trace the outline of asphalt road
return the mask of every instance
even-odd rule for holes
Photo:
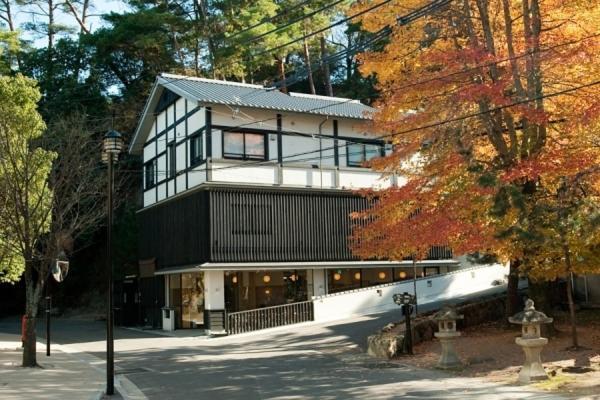
[[[363,350],[367,336],[386,324],[400,318],[399,311],[341,321],[333,324],[306,324],[236,336],[211,339],[200,337],[165,337],[146,332],[117,328],[115,332],[116,365],[117,373],[125,375],[150,399],[245,399],[388,399],[392,398],[421,399],[554,399],[561,398],[519,387],[498,386],[475,379],[457,378],[441,372],[414,369],[401,364],[377,360],[366,356]],[[53,340],[104,359],[105,343],[105,325],[101,322],[58,319],[53,324]],[[18,331],[18,318],[0,320],[0,332]]]

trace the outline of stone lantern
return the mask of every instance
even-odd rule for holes
[[[519,382],[526,383],[548,379],[548,377],[542,365],[540,354],[544,346],[548,343],[548,339],[541,337],[540,325],[550,323],[554,320],[548,317],[543,313],[535,310],[533,300],[527,299],[524,310],[509,318],[509,322],[522,325],[522,336],[516,338],[516,344],[522,347],[525,354],[525,362],[519,374]]]
[[[458,315],[453,307],[449,306],[445,306],[439,311],[433,315],[432,319],[438,322],[439,331],[434,334],[440,341],[442,349],[442,352],[437,367],[443,369],[448,369],[460,367],[462,364],[457,355],[454,345],[455,339],[461,335],[456,329],[456,321],[465,317],[462,315]]]

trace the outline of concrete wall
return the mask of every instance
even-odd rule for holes
[[[313,297],[315,313],[315,321],[326,321],[346,318],[357,315],[365,315],[398,309],[392,298],[393,294],[405,292],[414,294],[413,280],[410,280],[326,295]],[[460,270],[442,275],[417,279],[417,291],[418,305],[472,294],[496,287],[500,289],[506,287],[506,276],[509,270],[505,265],[495,264]]]

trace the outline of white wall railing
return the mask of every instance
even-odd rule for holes
[[[229,160],[222,160],[218,159],[208,163],[211,170],[211,181],[220,182],[243,183],[300,187],[360,189],[365,188],[384,188],[397,184],[397,178],[390,176],[384,176],[380,173],[366,168],[338,168],[330,167],[314,168],[309,165],[295,165],[261,164],[251,165]]]
[[[360,315],[373,314],[398,309],[392,298],[393,294],[405,292],[414,294],[414,284],[413,280],[404,281],[313,297],[315,321],[328,321]],[[506,277],[509,267],[499,264],[488,265],[474,267],[434,276],[416,279],[416,291],[418,304],[425,304],[474,294],[494,288],[501,290],[506,289]]]

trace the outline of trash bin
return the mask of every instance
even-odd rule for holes
[[[163,307],[162,310],[162,329],[168,331],[174,331],[175,329],[175,309],[173,308],[167,307]]]

